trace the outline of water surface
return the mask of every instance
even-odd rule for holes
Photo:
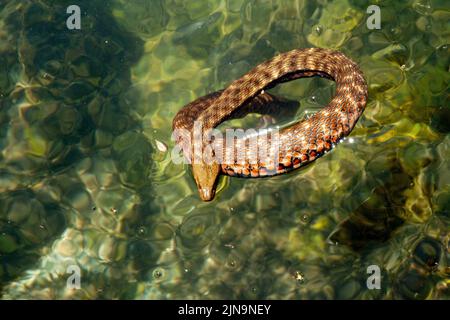
[[[4,299],[22,298],[219,299],[449,299],[450,180],[449,29],[450,9],[447,1],[385,1],[381,2],[381,30],[368,30],[366,23],[368,2],[348,0],[334,1],[242,0],[168,1],[76,1],[82,11],[81,30],[66,29],[66,9],[73,1],[7,1],[0,3],[0,296]],[[369,86],[368,106],[350,137],[331,152],[303,170],[268,179],[222,178],[217,198],[211,203],[201,203],[188,167],[171,162],[171,121],[180,108],[197,97],[219,89],[260,63],[280,52],[302,47],[326,47],[342,51],[361,66]],[[319,110],[334,95],[334,83],[321,79],[302,79],[272,89],[275,94],[300,102],[300,108],[282,124]],[[367,289],[367,267],[377,264],[382,274],[380,290]],[[81,289],[67,288],[68,267],[80,267]],[[234,126],[246,125],[248,120],[235,120]]]

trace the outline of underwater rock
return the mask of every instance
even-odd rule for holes
[[[98,257],[105,262],[116,262],[122,259],[126,256],[126,242],[120,240],[110,236],[102,239],[101,244],[98,250]]]
[[[442,133],[447,133],[447,135],[450,131],[450,107],[446,106],[441,106],[433,113],[431,121],[431,126],[438,131]]]
[[[14,236],[10,234],[3,232],[0,236],[0,254],[4,255],[5,254],[9,254],[19,249],[20,248]]]
[[[359,291],[361,291],[361,284],[357,281],[353,279],[350,279],[347,281],[338,287],[340,287],[336,294],[336,298],[338,299],[342,299],[346,300],[353,299],[359,295]]]
[[[135,1],[114,0],[107,6],[98,1],[78,0],[83,9],[82,32],[67,32],[65,24],[67,1],[38,0],[31,2],[11,0],[0,8],[0,146],[5,146],[0,155],[0,235],[0,282],[5,298],[131,299],[136,298],[297,299],[340,298],[365,299],[446,297],[449,293],[441,277],[446,252],[439,241],[447,232],[450,202],[446,99],[448,76],[448,11],[440,1],[393,2],[382,8],[382,30],[366,30],[367,6],[355,0],[332,2],[261,1]],[[216,90],[262,61],[282,51],[313,45],[338,47],[360,64],[370,87],[370,102],[352,134],[352,143],[343,143],[330,154],[300,172],[265,180],[221,179],[220,196],[211,205],[200,204],[187,166],[175,166],[153,149],[166,150],[154,140],[167,142],[170,135],[170,121],[181,106],[204,93]],[[318,109],[331,98],[334,87],[312,79],[307,85],[292,83],[279,92],[302,100],[302,109],[289,115],[298,118],[308,109]],[[389,268],[384,268],[382,290],[365,290],[365,282],[353,274],[367,275],[359,266],[374,262],[381,266],[388,260]],[[82,266],[83,290],[68,290],[62,261]],[[326,238],[334,229],[338,239],[331,245]],[[426,219],[411,219],[411,215],[427,211]]]
[[[239,12],[240,9],[242,5],[242,1],[240,0],[226,0],[227,9],[231,12]]]
[[[150,236],[148,237],[150,238],[157,241],[164,240],[171,240],[173,237],[175,232],[170,224],[166,223],[158,223],[152,227]]]
[[[362,60],[361,67],[363,70],[369,86],[369,90],[374,94],[380,93],[396,87],[400,85],[404,78],[400,68],[393,68],[391,63],[380,60],[372,56],[371,60],[363,61]]]
[[[155,138],[155,143],[157,147],[157,148],[160,152],[164,153],[168,151],[168,148],[166,144],[156,139]]]
[[[441,258],[442,248],[442,244],[436,240],[431,238],[425,238],[418,243],[415,248],[413,253],[415,261],[428,268],[432,270],[438,267],[439,262]]]
[[[177,237],[182,247],[190,250],[199,249],[204,247],[213,240],[214,234],[215,236],[217,231],[217,227],[215,224],[215,219],[214,214],[209,212],[204,214],[195,214],[187,216],[183,221],[179,227],[177,231]]]
[[[403,154],[400,158],[402,166],[407,173],[412,176],[416,176],[421,170],[429,165],[434,161],[434,157],[432,151],[426,146],[420,143],[416,142],[411,142],[410,144],[406,145],[402,151]]]
[[[425,275],[414,269],[412,269],[404,272],[399,276],[397,281],[395,287],[394,295],[399,298],[407,299],[420,300],[426,299],[429,295],[432,289],[430,283],[427,279]]]

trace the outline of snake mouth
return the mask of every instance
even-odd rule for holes
[[[214,198],[215,194],[217,180],[221,169],[220,165],[216,163],[210,164],[200,163],[202,164],[192,164],[192,170],[193,174],[200,196],[203,201],[210,201]]]

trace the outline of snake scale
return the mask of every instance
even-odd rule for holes
[[[220,174],[243,177],[262,177],[284,173],[310,163],[334,147],[339,141],[350,133],[364,110],[368,96],[366,82],[357,64],[340,52],[321,48],[308,48],[304,49],[295,49],[278,55],[260,64],[238,79],[234,81],[225,89],[199,98],[183,107],[173,119],[173,130],[183,132],[175,137],[177,145],[182,149],[185,156],[190,160],[194,177],[202,200],[208,201],[214,198],[217,179]],[[335,96],[323,109],[306,119],[283,128],[279,132],[276,141],[270,145],[277,148],[277,153],[273,161],[258,156],[252,161],[238,161],[237,156],[226,158],[225,154],[231,148],[242,151],[246,154],[253,154],[255,146],[250,144],[247,137],[233,139],[231,144],[219,144],[219,149],[210,148],[209,154],[222,153],[222,161],[207,161],[200,157],[197,162],[193,137],[194,123],[201,124],[203,132],[214,128],[231,117],[244,107],[251,110],[253,106],[261,106],[274,102],[275,97],[264,91],[278,84],[298,78],[314,76],[324,77],[336,82]],[[206,151],[207,142],[202,142],[199,151]]]

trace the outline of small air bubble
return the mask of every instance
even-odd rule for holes
[[[317,25],[315,29],[314,29],[317,35],[320,35],[322,33],[323,27],[319,25],[318,26]]]

